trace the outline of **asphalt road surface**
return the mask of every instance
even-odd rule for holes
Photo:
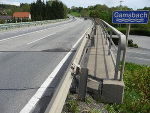
[[[138,48],[128,47],[127,50],[126,58],[126,62],[129,62],[137,64],[150,66],[150,37],[148,36],[131,35],[130,35],[129,34],[129,39],[132,39],[134,44],[137,44],[138,46]],[[114,50],[115,54],[116,56],[116,53]],[[114,37],[116,37],[115,34]]]
[[[140,36],[134,35],[130,35],[129,39],[132,39],[134,43],[138,44],[139,48],[128,48],[127,51],[127,57],[126,61],[129,62],[135,63],[137,64],[146,65],[150,66],[150,37],[146,36]]]
[[[31,98],[36,92],[41,85],[51,73],[54,69],[64,57],[68,53],[72,47],[83,34],[92,24],[91,20],[76,19],[70,19],[70,20],[62,22],[33,27],[25,28],[21,28],[8,31],[4,31],[0,32],[0,113],[17,113],[21,111]],[[52,85],[50,90],[55,89]],[[54,86],[57,83],[53,83]]]

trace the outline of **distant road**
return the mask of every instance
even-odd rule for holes
[[[89,20],[77,19],[72,19],[67,21],[51,24],[34,27],[27,28],[23,28],[7,31],[0,32],[0,113],[18,113],[25,106],[41,85],[51,73],[54,69],[64,57],[68,53],[72,47],[83,34],[89,26],[93,23]],[[58,76],[57,80],[51,85],[49,89],[51,93],[52,93],[62,76]],[[50,98],[51,94],[48,94],[47,98]]]
[[[128,48],[127,53],[127,58],[126,60],[127,62],[131,62],[139,64],[146,65],[150,66],[150,37],[146,36],[142,36],[130,35],[129,39],[132,39],[134,43],[138,44],[139,48]]]

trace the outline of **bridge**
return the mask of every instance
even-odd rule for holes
[[[62,109],[64,104],[70,88],[74,89],[78,94],[80,99],[84,100],[87,91],[95,94],[97,98],[101,99],[103,102],[112,103],[122,103],[123,99],[124,89],[125,86],[123,80],[123,76],[125,63],[126,53],[126,36],[103,20],[87,20],[76,18],[72,18],[68,20],[49,21],[41,23],[36,24],[22,23],[22,25],[9,25],[1,26],[0,39],[0,60],[1,64],[0,79],[1,80],[0,85],[1,88],[0,99],[1,106],[0,107],[1,112],[6,113],[18,113],[16,112],[24,113],[28,113],[32,112],[39,113],[43,112],[48,113],[60,113]],[[114,33],[119,37],[119,42],[117,46],[113,43],[112,36]]]

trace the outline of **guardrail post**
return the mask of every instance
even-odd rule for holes
[[[106,40],[105,41],[107,42],[105,42],[107,45],[108,33],[106,26],[105,28]]]
[[[121,49],[120,44],[121,44],[121,40],[119,40],[118,49],[116,63],[115,72],[114,79],[117,80],[118,80],[118,74],[120,62],[121,53]]]
[[[109,42],[109,51],[108,55],[110,55],[111,47],[112,34],[112,31],[110,31],[110,35]]]
[[[91,39],[91,46],[94,46],[95,45],[94,36],[92,36]]]
[[[106,45],[107,43],[107,32],[104,24],[102,22],[101,25],[103,30],[102,30],[105,40]]]
[[[120,75],[120,81],[124,80],[123,79],[123,76],[125,65],[126,52],[126,48],[123,52],[122,61],[122,65]]]
[[[94,35],[96,35],[96,25],[94,28]]]
[[[84,101],[85,101],[86,93],[87,82],[88,74],[88,69],[86,68],[81,68],[80,76],[79,83],[78,95],[78,99]]]

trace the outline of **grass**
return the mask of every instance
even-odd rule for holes
[[[104,107],[104,104],[96,102],[90,95],[87,95],[85,102],[83,102],[79,100],[78,101],[78,97],[77,94],[69,94],[66,101],[65,105],[63,109],[63,112],[61,113],[107,113],[104,111],[106,111]]]
[[[131,63],[127,63],[125,69],[124,79],[125,85],[125,89],[124,100],[123,104],[118,105],[116,104],[108,104],[106,105],[106,109],[111,113],[149,113],[150,109],[150,67],[146,66],[143,66]]]
[[[139,65],[131,63],[126,63],[124,77],[125,87],[124,100],[123,104],[105,104],[105,105],[94,100],[93,99],[92,97],[88,95],[85,102],[82,102],[77,99],[77,95],[68,95],[68,97],[66,103],[64,107],[63,113],[107,113],[107,111],[110,113],[150,113],[150,67],[142,65]]]
[[[80,17],[80,13],[76,12],[72,12],[70,13],[72,16],[79,17]]]

